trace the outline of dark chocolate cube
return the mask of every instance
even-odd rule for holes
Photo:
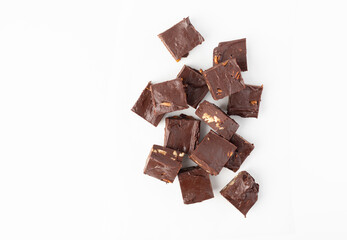
[[[183,87],[182,80],[180,78],[164,82],[151,85],[150,89],[152,94],[152,98],[154,107],[155,114],[162,114],[185,109],[189,107],[187,104],[186,95]]]
[[[190,157],[192,160],[207,172],[213,175],[218,175],[221,170],[225,165],[232,155],[237,148],[230,142],[224,138],[218,135],[211,130],[204,138],[201,142],[191,154]]]
[[[183,57],[188,57],[189,51],[204,41],[204,39],[198,31],[194,27],[191,23],[188,16],[187,17],[169,29],[162,33],[158,35],[158,36],[164,44],[176,61],[179,61]]]
[[[254,205],[258,198],[259,186],[255,181],[253,177],[246,171],[242,171],[230,182],[220,191],[221,195],[224,197],[240,211],[245,217],[250,208]]]
[[[171,149],[155,145],[154,144],[147,159],[146,164],[144,169],[144,173],[148,175],[169,183],[172,183],[177,175],[182,166],[182,162],[184,153]]]
[[[245,84],[241,75],[241,71],[234,58],[232,58],[220,63],[205,71],[202,72],[205,77],[205,79],[212,96],[215,100],[221,99],[232,94],[240,91],[245,88]]]
[[[213,104],[205,100],[199,106],[195,113],[199,117],[220,135],[227,139],[228,140],[230,140],[233,135],[237,130],[239,128],[239,124],[220,109],[220,108]]]
[[[178,150],[182,152],[189,153],[194,150],[199,141],[200,131],[200,121],[192,117],[182,114],[179,116],[175,116],[166,118],[165,122],[166,124],[165,129],[164,146],[169,148]]]
[[[204,98],[208,91],[208,87],[207,86],[203,75],[198,71],[188,66],[184,65],[182,69],[178,75],[177,76],[178,78],[182,78],[184,87],[187,97],[187,104],[193,107],[196,108],[202,99]]]
[[[232,40],[234,41],[220,42],[218,46],[218,47],[215,48],[213,52],[213,65],[223,62],[227,60],[231,57],[236,59],[237,63],[242,71],[247,71],[247,59],[246,52],[247,54],[246,47],[246,38],[242,38],[244,39]]]
[[[163,118],[164,114],[156,114],[154,111],[154,107],[150,90],[151,82],[149,82],[146,87],[141,94],[139,98],[131,110],[140,116],[147,121],[155,126],[157,126],[162,118]]]
[[[234,134],[231,139],[230,142],[234,144],[237,148],[235,152],[225,165],[225,167],[235,172],[239,169],[241,165],[253,150],[254,149],[254,145],[247,141],[239,135],[238,134]]]
[[[191,167],[185,168],[180,170],[178,177],[180,184],[183,200],[185,204],[190,204],[200,202],[214,197],[212,188],[209,176],[204,170],[197,166]]]
[[[229,96],[229,100],[228,104],[227,111],[229,115],[236,115],[247,118],[248,117],[253,117],[257,118],[258,116],[263,86],[246,85],[245,89],[242,90]]]

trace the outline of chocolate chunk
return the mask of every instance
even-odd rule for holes
[[[169,183],[172,183],[182,166],[182,162],[184,153],[169,148],[163,147],[157,145],[153,145],[153,146],[147,160],[143,173]]]
[[[239,128],[239,124],[223,112],[220,108],[213,104],[205,100],[199,106],[195,113],[199,117],[220,135],[227,139],[228,140],[230,140],[233,135],[237,130]]]
[[[197,166],[193,166],[195,167],[191,167],[185,168],[180,170],[178,177],[180,184],[183,200],[185,204],[190,204],[200,202],[214,197],[212,188],[209,176],[203,169]]]
[[[187,17],[169,29],[162,33],[158,35],[158,36],[175,59],[177,62],[183,57],[188,57],[189,51],[204,41],[204,39],[198,31],[194,27],[191,23],[188,16]]]
[[[232,58],[214,66],[211,68],[203,72],[207,84],[210,92],[211,92],[213,99],[218,100],[237,92],[238,92],[245,88],[245,84],[241,75],[241,71],[234,58]]]
[[[226,163],[230,158],[236,149],[236,147],[232,143],[220,136],[215,133],[211,130],[204,138],[201,142],[191,154],[190,157],[192,160],[207,172],[213,175],[218,175],[221,170]]]
[[[213,52],[213,65],[215,65],[221,62],[223,62],[227,60],[231,57],[236,59],[237,63],[242,71],[247,71],[247,66],[246,45],[246,38],[242,38],[244,39],[232,40],[234,41],[220,42],[218,46],[218,47],[215,48]]]
[[[240,211],[245,217],[250,208],[254,205],[258,198],[259,186],[255,181],[253,177],[246,171],[242,171],[230,182],[220,191],[221,195],[224,197]]]
[[[236,151],[228,161],[225,166],[227,168],[235,172],[239,169],[241,165],[253,150],[254,149],[254,145],[250,143],[243,138],[239,135],[235,133],[232,137],[230,141],[232,143],[237,147]]]
[[[253,117],[257,118],[258,116],[259,108],[263,86],[246,85],[245,89],[242,90],[229,96],[229,100],[228,104],[227,111],[229,115],[236,115],[247,118],[248,117]]]
[[[182,114],[179,116],[177,116],[166,118],[165,122],[166,124],[165,129],[164,146],[169,148],[178,150],[182,152],[189,153],[194,150],[199,141],[200,131],[200,121],[190,116]]]
[[[150,90],[151,82],[149,82],[146,87],[141,94],[139,98],[131,110],[143,118],[147,121],[155,126],[157,126],[162,118],[163,118],[164,114],[156,114],[154,111],[154,107]]]
[[[150,89],[152,94],[152,98],[154,107],[155,114],[162,114],[185,109],[189,107],[187,104],[186,96],[181,79],[180,78],[168,81],[151,85]]]
[[[191,106],[195,108],[196,108],[202,99],[204,98],[208,91],[208,87],[207,86],[203,75],[198,71],[188,66],[184,65],[182,69],[178,75],[176,76],[179,78],[183,78],[183,83],[184,87],[187,97],[187,103]]]

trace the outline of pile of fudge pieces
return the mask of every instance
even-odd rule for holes
[[[190,106],[196,109],[195,114],[202,120],[182,114],[165,118],[164,146],[153,145],[145,165],[144,173],[167,183],[172,183],[177,175],[180,184],[183,200],[185,204],[197,203],[214,197],[209,175],[218,175],[224,167],[236,172],[255,147],[249,142],[236,133],[240,125],[228,115],[236,115],[247,118],[252,117],[257,119],[263,87],[245,84],[240,71],[247,71],[246,44],[246,38],[232,41],[222,42],[213,50],[213,66],[206,70],[197,70],[185,65],[178,74],[176,79],[154,84],[149,82],[131,110],[155,126],[157,126],[166,113],[186,109]],[[158,35],[176,61],[188,56],[188,52],[205,40],[193,26],[188,17],[164,32]],[[248,172],[242,171],[219,192],[245,216],[258,199],[259,186]],[[209,91],[215,101],[229,96],[227,113],[214,104],[207,101],[201,102]],[[210,132],[199,143],[201,120],[212,128]],[[197,166],[182,168],[182,161],[186,154]]]

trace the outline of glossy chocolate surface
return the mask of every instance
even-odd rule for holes
[[[241,165],[253,150],[255,146],[243,138],[239,135],[235,133],[232,137],[230,141],[232,143],[237,147],[236,151],[228,161],[225,166],[227,168],[235,172],[239,169]]]
[[[241,70],[237,64],[235,59],[230,59],[218,64],[207,70],[203,71],[203,74],[205,77],[206,82],[213,98],[213,99],[218,100],[240,91],[245,88],[245,84],[241,75]]]
[[[194,27],[191,23],[189,17],[187,17],[169,29],[162,33],[158,35],[158,36],[164,44],[176,61],[179,61],[183,57],[187,57],[189,53],[193,48],[202,43],[204,39],[198,31]]]
[[[247,55],[246,44],[246,38],[242,38],[244,39],[232,40],[234,41],[220,42],[219,45],[213,51],[213,65],[223,62],[231,57],[236,59],[237,63],[242,71],[247,71],[247,58],[246,53]]]
[[[242,90],[229,96],[229,100],[227,109],[228,115],[236,115],[247,118],[248,117],[252,117],[256,118],[258,117],[259,109],[263,87],[263,86],[246,85],[245,89]]]
[[[188,66],[184,65],[182,69],[178,75],[177,76],[178,78],[182,78],[184,87],[187,97],[187,104],[193,107],[196,108],[202,99],[204,98],[208,91],[208,87],[207,86],[203,75],[198,71]]]
[[[139,98],[132,108],[131,110],[140,116],[147,121],[155,126],[157,126],[162,118],[163,118],[164,114],[156,114],[154,111],[154,107],[150,90],[151,82],[149,82],[146,87],[141,94]]]
[[[253,177],[246,171],[242,171],[228,184],[220,191],[221,195],[224,197],[232,204],[246,217],[246,215],[252,206],[254,205],[258,198],[259,186],[255,181]]]
[[[172,112],[178,110],[182,110],[188,108],[186,97],[186,94],[183,87],[182,80],[179,78],[172,80],[163,82],[151,85],[150,88],[152,95],[152,99],[154,107],[155,114],[162,114]]]
[[[194,150],[199,141],[200,131],[200,121],[190,116],[182,114],[178,116],[169,117],[165,119],[165,127],[164,146],[169,148],[178,150],[182,152],[189,153]]]
[[[185,168],[180,170],[178,177],[180,184],[183,200],[185,204],[190,204],[200,202],[214,197],[212,188],[209,176],[209,174],[201,168],[197,166],[191,167]]]
[[[151,176],[168,183],[172,183],[177,175],[182,166],[182,162],[184,153],[171,149],[156,145],[153,145],[150,153],[147,159],[146,164],[144,170],[144,174]]]
[[[190,157],[192,160],[207,172],[213,175],[218,175],[221,170],[237,148],[230,142],[224,138],[218,135],[211,130],[204,138],[201,142],[191,154]]]
[[[230,140],[239,127],[239,125],[236,121],[231,118],[218,107],[215,105],[205,100],[199,106],[195,113],[199,117],[214,130],[220,135],[227,139],[228,140]]]

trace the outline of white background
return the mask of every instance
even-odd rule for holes
[[[344,1],[162,1],[62,1],[0,1],[0,239],[190,239],[347,239],[346,218],[347,213],[345,136],[346,132],[346,15]],[[242,74],[247,83],[265,84],[259,119],[234,118],[240,123],[239,133],[255,145],[255,149],[240,169],[249,171],[260,185],[259,200],[245,219],[219,192],[236,174],[224,168],[218,177],[211,177],[215,198],[198,204],[183,205],[178,181],[166,184],[143,174],[143,168],[152,144],[163,144],[163,122],[156,128],[129,111],[148,81],[158,82],[173,79],[184,64],[197,68],[208,69],[212,63],[212,49],[221,41],[236,39],[247,37],[249,71]],[[189,15],[192,23],[205,39],[204,43],[194,49],[186,59],[177,64],[156,35]],[[226,107],[226,99],[218,102],[222,107]],[[195,114],[191,107],[183,113]],[[202,136],[209,128],[203,127]]]

